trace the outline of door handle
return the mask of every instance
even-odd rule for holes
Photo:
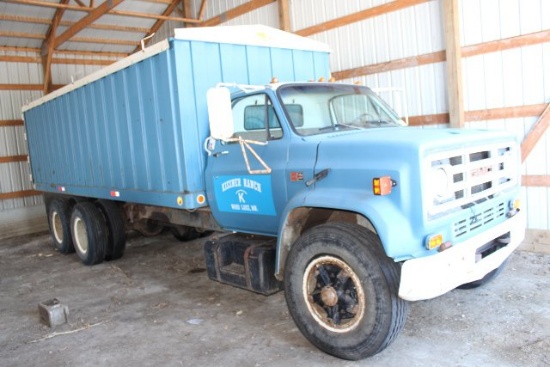
[[[220,151],[222,152],[217,152],[212,154],[213,156],[217,158],[218,157],[222,155],[226,155],[229,154],[229,151]]]

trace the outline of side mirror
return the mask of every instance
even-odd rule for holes
[[[224,87],[217,87],[215,88],[210,88],[207,92],[207,103],[211,137],[218,140],[227,140],[233,136],[234,132],[232,109],[230,93],[229,89]]]

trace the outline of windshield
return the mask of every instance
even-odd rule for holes
[[[361,86],[340,84],[310,84],[291,84],[280,87],[278,92],[291,124],[296,132],[301,135],[313,135],[342,130],[359,129],[364,129],[376,127],[387,127],[404,126],[405,124],[385,102],[369,89]]]

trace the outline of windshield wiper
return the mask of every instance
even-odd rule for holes
[[[336,124],[320,128],[319,127],[319,131],[324,131],[329,130],[331,129],[336,131],[337,130],[341,128],[347,128],[361,130],[364,128],[352,125],[340,123],[338,123]]]

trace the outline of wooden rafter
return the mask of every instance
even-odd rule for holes
[[[35,34],[23,32],[2,31],[0,31],[0,37],[22,38],[35,39],[39,39],[43,40],[47,37],[46,36],[42,34]]]
[[[100,24],[94,23],[87,26],[87,28],[114,31],[144,33],[148,32],[149,28],[138,27],[128,26],[122,26],[110,24]],[[37,24],[42,24],[51,25],[51,19],[43,18],[31,17],[8,14],[0,14],[0,20],[15,22]],[[59,26],[70,27],[77,23],[76,22],[68,21],[61,21]]]
[[[56,8],[62,8],[68,10],[83,12],[92,12],[96,9],[92,7],[83,7],[79,5],[72,5],[49,2],[38,0],[2,0],[5,2],[27,5],[43,7]],[[166,20],[179,21],[187,23],[200,23],[200,21],[196,19],[182,18],[168,16],[164,16],[155,14],[138,12],[117,10],[111,10],[107,13],[109,14],[130,17],[144,18],[151,19],[159,19]],[[104,2],[108,3],[109,1]]]
[[[41,55],[43,71],[43,93],[45,94],[49,93],[51,85],[51,62],[53,54],[53,50],[55,47],[54,42],[56,35],[57,29],[60,23],[62,17],[65,10],[61,8],[56,10],[51,24],[43,42],[41,46]],[[68,4],[69,0],[61,0],[60,4]]]
[[[160,19],[155,22],[155,23],[152,28],[148,31],[144,37],[144,39],[147,39],[147,40],[144,43],[150,42],[148,38],[158,31],[160,28],[165,22],[165,20]],[[168,16],[173,13],[176,8],[180,2],[180,0],[172,0],[172,3],[167,7],[163,13],[164,16]],[[136,52],[140,50],[141,46],[141,45],[135,48],[133,52]]]
[[[54,54],[74,55],[91,56],[96,56],[116,58],[121,58],[125,57],[129,55],[128,53],[114,52],[100,52],[92,51],[70,50],[54,50]],[[32,52],[35,53],[40,54],[40,49],[36,48],[20,47],[4,46],[0,46],[0,51],[28,52]]]
[[[205,9],[206,11],[207,0],[202,0],[197,17],[200,20],[202,20],[204,15]]]
[[[107,13],[118,5],[125,0],[113,0],[105,2],[96,8],[83,18],[63,32],[62,34],[56,37],[53,42],[53,48],[55,49],[92,23],[103,15]]]

